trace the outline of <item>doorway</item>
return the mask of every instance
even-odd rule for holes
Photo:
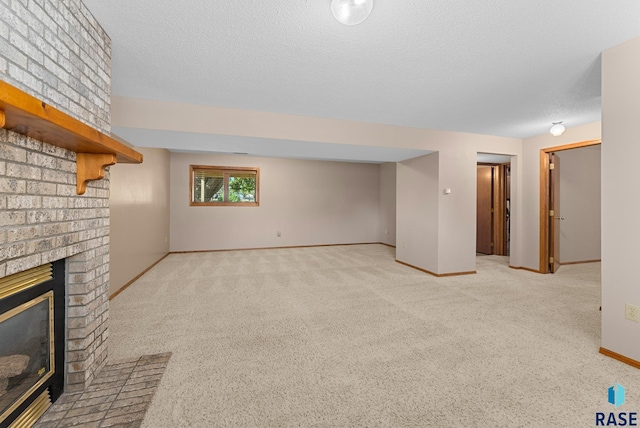
[[[560,208],[560,162],[558,152],[574,149],[599,145],[602,140],[590,140],[571,144],[541,149],[540,154],[540,255],[539,272],[544,273],[553,273],[557,271],[562,263],[560,259],[560,243],[561,239],[560,232],[562,223],[565,219]]]
[[[503,163],[477,162],[477,200],[476,247],[476,255],[495,255],[508,256],[510,244],[510,187],[511,179],[510,157],[506,156],[492,155],[499,156],[498,160],[507,161]]]

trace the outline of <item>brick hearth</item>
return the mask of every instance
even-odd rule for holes
[[[125,426],[129,428],[134,428],[140,426],[157,388],[171,355],[171,353],[144,356],[133,359],[120,361],[106,366],[84,392],[66,394],[52,406],[34,428],[58,428],[74,426],[81,426],[86,428],[97,427]]]

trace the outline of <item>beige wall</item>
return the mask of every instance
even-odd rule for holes
[[[522,208],[520,198],[521,183],[522,139],[387,125],[233,109],[118,97],[113,97],[113,123],[114,127],[161,130],[204,134],[267,138],[294,141],[298,144],[308,141],[335,144],[362,145],[382,147],[427,150],[439,152],[439,168],[438,187],[441,213],[435,219],[439,234],[437,245],[440,252],[439,273],[475,271],[475,231],[476,157],[478,152],[512,155],[513,204],[512,208],[511,263],[517,266],[522,265],[521,258],[522,249],[531,244],[522,239],[521,231],[531,227],[521,222]],[[444,201],[441,191],[445,187],[452,187],[452,193]],[[419,195],[422,190],[414,186],[409,192]],[[172,218],[179,218],[178,214],[172,212]],[[399,216],[402,206],[397,204]]]
[[[208,134],[266,138],[299,142],[305,141],[340,144],[391,147],[427,150],[437,150],[449,145],[465,144],[471,142],[478,145],[478,151],[490,153],[503,153],[504,147],[509,147],[509,153],[513,150],[512,143],[521,141],[520,139],[447,131],[313,117],[235,109],[124,97],[112,97],[112,123],[114,127],[171,131],[201,134]]]
[[[471,140],[446,145],[438,153],[398,163],[397,202],[397,259],[437,274],[463,273],[476,271],[476,205],[477,153],[483,151],[484,145]],[[512,155],[512,205],[511,264],[519,267],[521,247],[529,244],[520,239],[523,226],[519,219],[521,215],[521,181],[518,176],[521,168],[520,144],[502,145],[497,140],[492,152]],[[409,243],[419,235],[423,240],[427,235],[429,242]],[[452,190],[448,195],[443,192],[447,188]],[[429,228],[425,229],[424,222],[430,222]],[[411,231],[420,231],[414,237]]]
[[[640,287],[638,283],[638,257],[640,245],[640,228],[638,222],[640,215],[640,200],[638,196],[640,145],[640,68],[640,37],[603,53],[602,96],[602,118],[603,124],[602,165],[602,347],[640,362],[640,323],[625,319],[625,303],[640,305]]]
[[[562,151],[556,153],[560,161],[559,177],[560,209],[556,211],[556,216],[560,216],[565,219],[560,222],[560,253],[558,258],[561,263],[567,263],[583,261],[601,260],[601,157],[600,146],[586,147]]]
[[[380,165],[339,162],[281,159],[242,156],[171,153],[171,251],[183,251],[271,247],[380,242]],[[214,207],[189,205],[189,164],[225,166],[251,166],[260,168],[260,207]],[[276,236],[279,230],[282,237]]]
[[[601,138],[601,126],[600,122],[575,127],[568,127],[565,133],[557,138],[547,133],[539,136],[528,138],[523,141],[522,184],[522,215],[519,220],[526,226],[521,229],[522,237],[520,251],[520,264],[511,264],[538,270],[540,266],[539,244],[540,234],[540,150],[588,140],[596,140]]]
[[[380,238],[380,242],[390,245],[396,245],[396,175],[397,167],[396,163],[385,163],[380,166],[380,221],[381,225]]]
[[[438,208],[438,268],[435,272],[439,274],[471,272],[476,270],[476,226],[477,218],[476,214],[477,206],[477,150],[459,149],[457,150],[442,150],[439,154],[439,186],[436,195],[439,201]],[[443,193],[446,188],[452,189],[450,194]]]
[[[169,252],[169,152],[163,149],[135,148],[144,155],[144,161],[141,165],[127,164],[116,164],[110,168],[111,176],[110,209],[111,217],[110,240],[110,293],[111,295]]]
[[[397,164],[397,235],[396,259],[400,261],[433,273],[438,273],[438,254],[439,166],[439,152],[406,161]]]

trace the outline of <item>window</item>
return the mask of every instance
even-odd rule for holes
[[[190,205],[215,206],[259,206],[259,168],[245,167],[228,167],[191,165],[190,170],[191,183],[190,188]]]

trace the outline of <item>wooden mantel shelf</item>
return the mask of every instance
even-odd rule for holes
[[[104,178],[104,168],[117,162],[124,163],[141,163],[143,155],[114,137],[106,135],[11,85],[0,80],[0,127],[10,130],[83,155],[77,157],[77,167],[78,177],[77,188],[78,194],[83,194],[86,188],[86,183],[91,180]]]

